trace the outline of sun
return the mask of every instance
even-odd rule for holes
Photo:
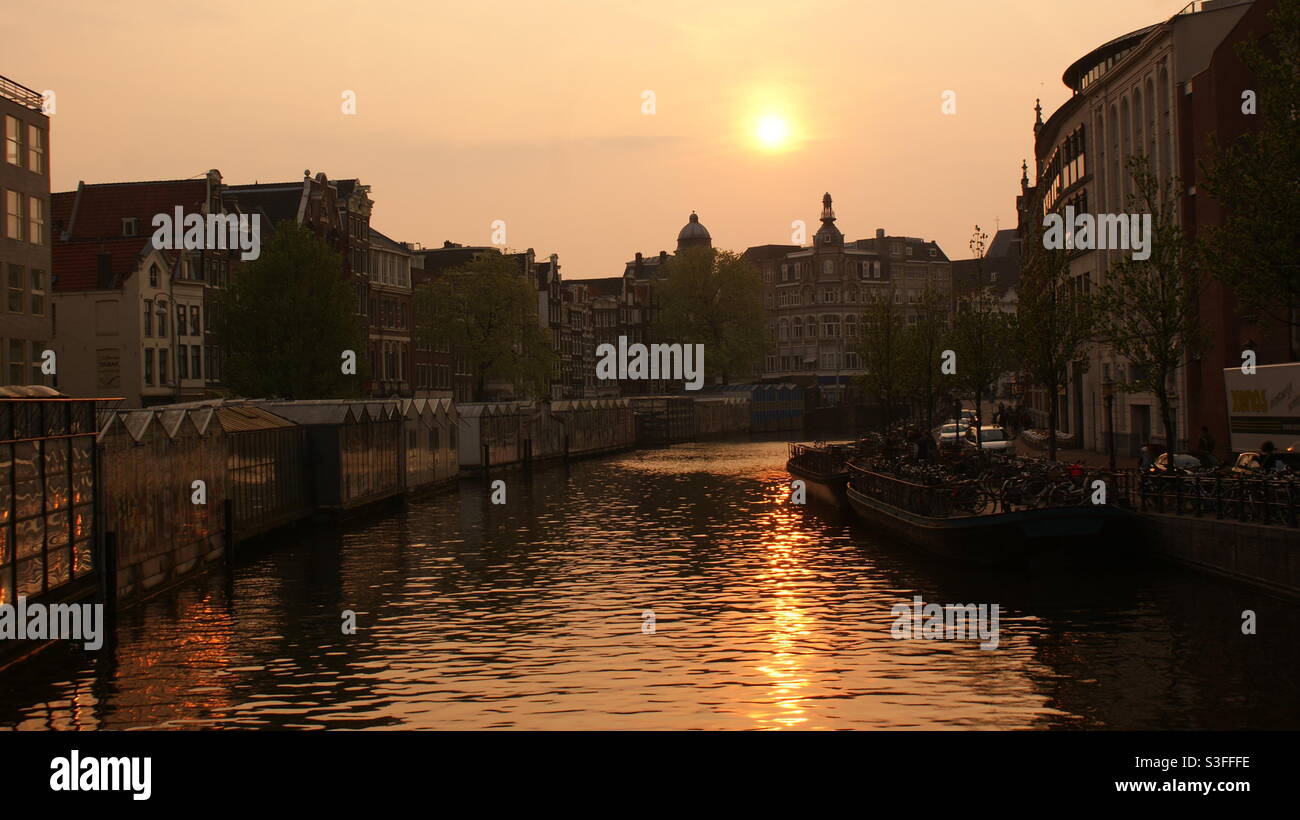
[[[777,150],[785,146],[789,140],[790,132],[789,124],[783,117],[773,114],[768,114],[760,117],[756,122],[755,135],[760,145],[770,150]]]

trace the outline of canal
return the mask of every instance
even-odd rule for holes
[[[116,643],[93,653],[60,644],[0,674],[0,726],[19,729],[272,727],[276,728],[777,729],[972,728],[1191,729],[1300,728],[1300,607],[1232,583],[1137,557],[1118,566],[1079,558],[1072,567],[1044,572],[978,571],[947,565],[817,509],[788,505],[783,441],[745,441],[680,445],[525,473],[505,471],[506,504],[494,505],[484,482],[462,482],[458,492],[412,501],[407,508],[329,528],[299,528],[251,550],[230,573],[217,572],[162,593],[121,613]],[[891,610],[919,595],[927,602],[1000,605],[999,647],[985,651],[976,640],[895,640]],[[1242,611],[1256,613],[1258,635],[1242,635]],[[355,612],[356,634],[342,634],[344,610]]]

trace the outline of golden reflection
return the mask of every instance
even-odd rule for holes
[[[802,513],[789,502],[789,482],[779,478],[766,491],[767,505],[760,521],[768,554],[769,574],[759,579],[768,591],[764,598],[770,611],[772,627],[768,638],[772,646],[769,661],[756,669],[771,680],[771,699],[776,708],[776,713],[750,715],[761,728],[793,728],[809,722],[803,700],[810,681],[803,664],[800,642],[810,633],[811,618],[807,613],[807,603],[800,599],[796,583],[808,571],[802,564],[802,549],[813,543],[815,538],[802,527]]]

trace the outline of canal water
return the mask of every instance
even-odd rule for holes
[[[526,472],[502,472],[507,504],[494,506],[482,481],[335,529],[296,529],[244,557],[230,574],[218,572],[163,593],[122,613],[116,643],[94,653],[60,644],[0,674],[0,727],[25,729],[271,727],[279,728],[774,729],[970,728],[1210,729],[1300,728],[1300,607],[1232,583],[1138,558],[1079,556],[1070,568],[1035,572],[976,571],[947,564],[817,508],[788,505],[784,442],[747,440],[683,445]],[[981,649],[977,640],[893,639],[891,609],[919,595],[927,602],[1000,605],[998,648]],[[1242,611],[1256,612],[1257,635],[1242,635]],[[356,634],[342,634],[344,610],[355,612]]]

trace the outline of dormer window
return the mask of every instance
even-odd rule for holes
[[[122,237],[134,237],[138,235],[138,218],[134,217],[130,217],[121,219],[122,225]]]

